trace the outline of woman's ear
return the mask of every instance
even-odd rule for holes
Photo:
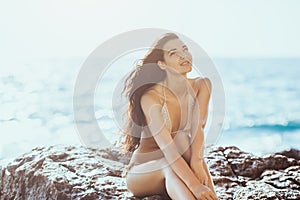
[[[166,69],[166,65],[161,61],[158,61],[157,63],[162,70],[165,70]]]

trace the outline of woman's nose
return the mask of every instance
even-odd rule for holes
[[[185,59],[187,56],[188,55],[184,52],[178,52],[177,54],[181,59]]]

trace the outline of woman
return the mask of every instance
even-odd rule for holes
[[[207,78],[202,78],[188,79],[186,74],[192,70],[192,57],[188,50],[187,46],[173,33],[166,33],[157,40],[142,61],[126,80],[124,90],[129,99],[129,107],[128,111],[130,118],[126,126],[122,139],[122,148],[129,152],[133,152],[132,157],[127,169],[126,178],[127,189],[137,196],[147,196],[156,194],[165,195],[175,200],[190,199],[207,199],[212,200],[217,199],[212,180],[206,164],[203,157],[204,143],[204,136],[203,132],[206,122],[211,89],[211,81]]]

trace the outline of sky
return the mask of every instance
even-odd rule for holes
[[[114,36],[127,31],[142,28],[160,28],[178,32],[194,40],[212,57],[300,57],[300,28],[299,24],[300,14],[300,1],[294,0],[281,1],[277,0],[269,0],[261,1],[257,0],[245,1],[236,0],[218,1],[214,0],[206,1],[195,0],[191,1],[163,0],[165,1],[153,0],[149,1],[143,0],[111,1],[91,0],[55,0],[47,1],[33,0],[23,1],[12,0],[0,2],[0,21],[1,31],[0,44],[1,61],[21,60],[25,59],[29,60],[41,58],[87,57],[98,45]]]

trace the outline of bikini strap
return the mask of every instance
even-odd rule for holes
[[[166,103],[166,99],[165,88],[166,87],[165,84],[165,79],[164,82],[163,89],[164,103]]]
[[[163,91],[164,101],[162,107],[163,117],[165,121],[166,125],[166,126],[172,134],[172,125],[171,125],[169,112],[167,106],[167,102],[165,90],[165,81],[164,79]]]

